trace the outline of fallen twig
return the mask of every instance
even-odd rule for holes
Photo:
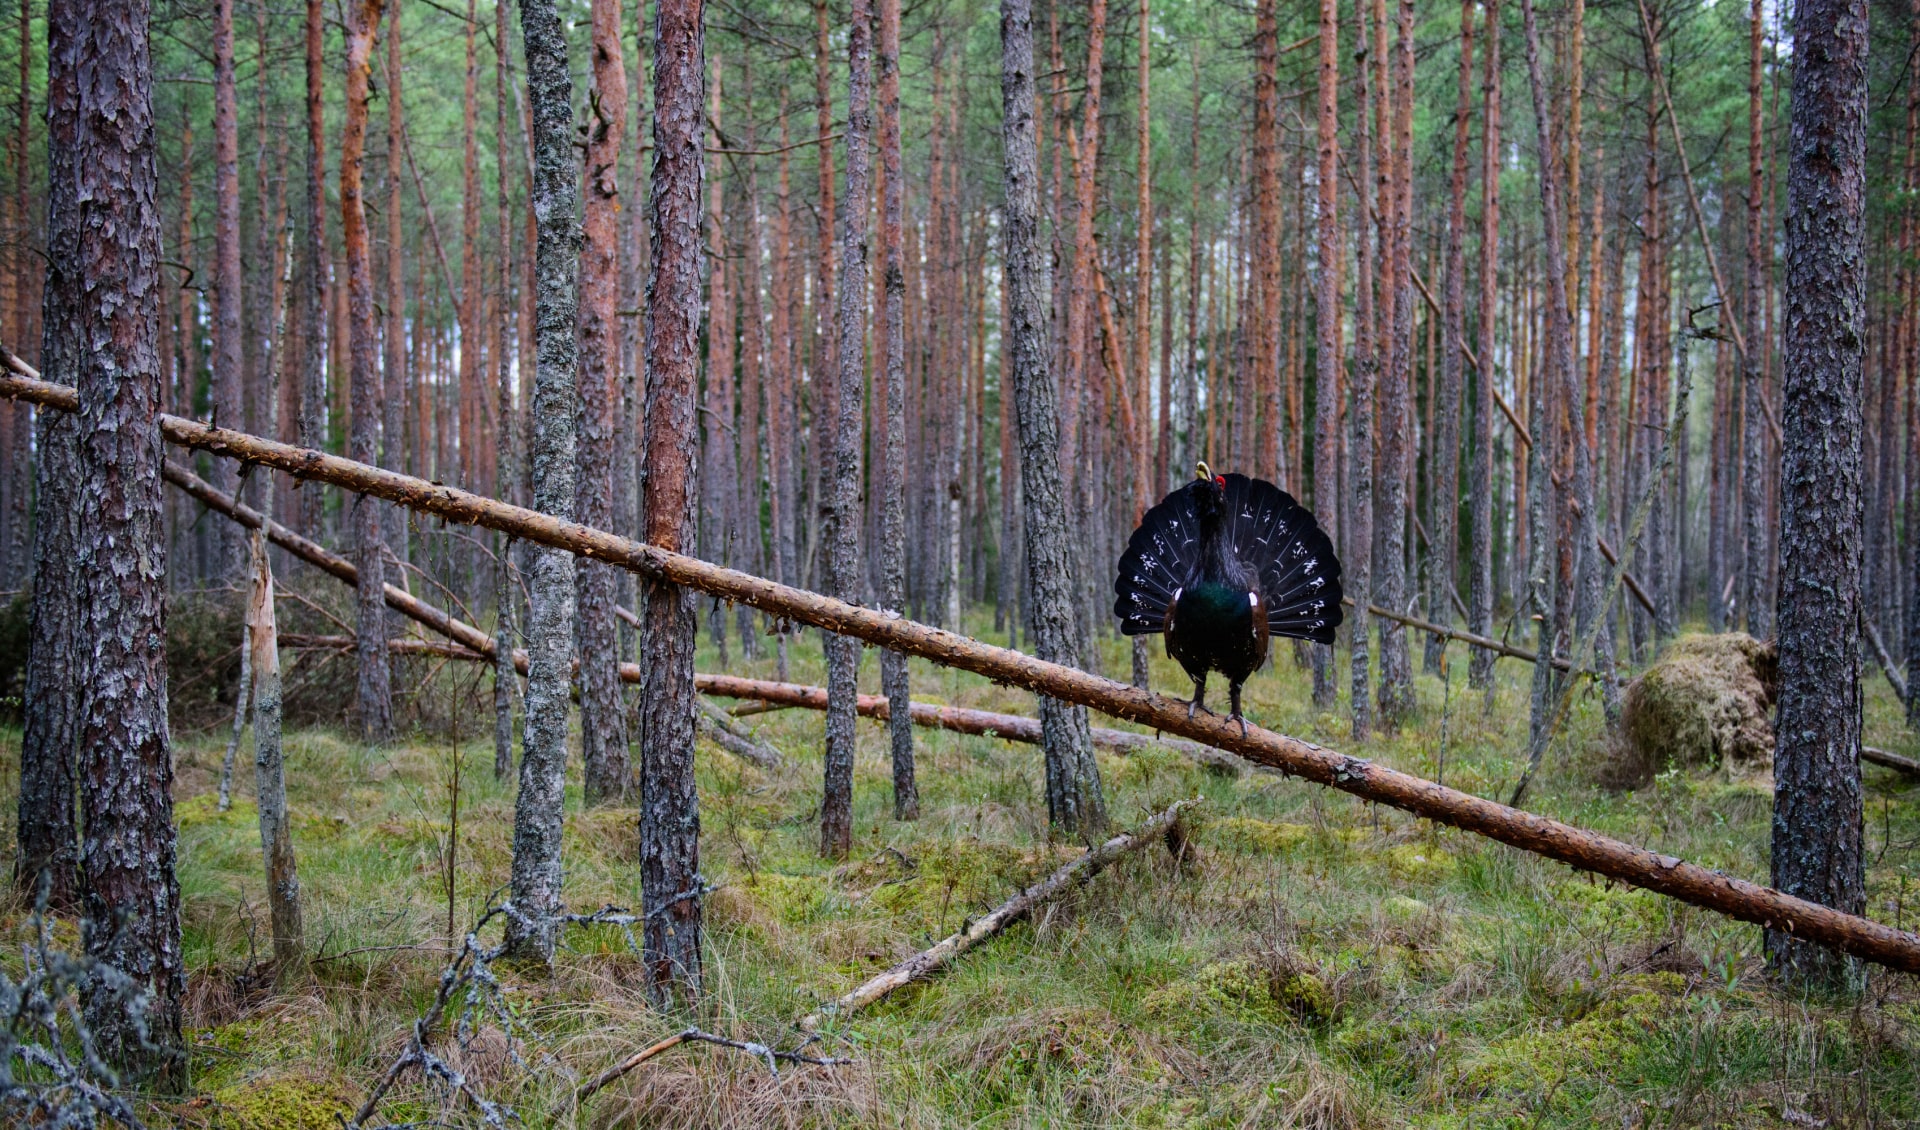
[[[1093,848],[932,947],[902,961],[799,1021],[802,1031],[813,1031],[832,1016],[848,1015],[909,984],[929,978],[982,941],[992,937],[1036,907],[1081,886],[1099,872],[1123,856],[1172,833],[1186,810],[1203,802],[1201,797],[1179,802],[1144,822],[1138,829],[1118,835]]]
[[[822,1066],[848,1065],[854,1061],[848,1058],[808,1056],[799,1050],[785,1051],[752,1041],[738,1041],[690,1027],[642,1049],[595,1077],[576,1092],[575,1101],[581,1102],[642,1064],[668,1050],[687,1042],[703,1042],[742,1051],[766,1062],[770,1072],[777,1078],[779,1061]],[[801,1048],[811,1045],[819,1037],[809,1037]]]

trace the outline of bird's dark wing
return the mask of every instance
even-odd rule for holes
[[[1341,567],[1328,536],[1310,513],[1286,492],[1266,481],[1233,474],[1226,475],[1227,536],[1242,564],[1257,577],[1266,602],[1268,628],[1272,634],[1332,643],[1342,618]]]
[[[1155,634],[1164,630],[1168,609],[1175,595],[1199,575],[1199,523],[1188,488],[1181,488],[1171,493],[1146,513],[1121,557],[1114,585],[1114,612],[1125,635]]]

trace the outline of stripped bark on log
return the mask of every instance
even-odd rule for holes
[[[799,623],[854,637],[1211,745],[1326,786],[1748,922],[1785,931],[1904,972],[1920,972],[1920,936],[1592,832],[1516,809],[1300,740],[1212,715],[1189,718],[1183,702],[872,609],[862,608],[482,496],[318,452],[162,413],[157,421],[169,442],[271,467],[304,479],[326,482],[463,524],[477,525],[573,552],[613,561],[652,579],[677,584]],[[0,393],[52,407],[72,408],[73,390],[14,374],[0,377]],[[16,374],[25,364],[7,359]]]
[[[1076,889],[1118,859],[1153,842],[1167,840],[1185,811],[1203,802],[1201,797],[1178,802],[1143,823],[1138,829],[1113,836],[1019,893],[932,947],[911,956],[797,1022],[802,1031],[814,1031],[829,1018],[847,1016],[909,984],[924,981],[985,940],[991,938],[1035,908]]]

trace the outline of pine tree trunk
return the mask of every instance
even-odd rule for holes
[[[705,58],[701,0],[660,0],[655,21],[653,163],[650,197],[650,264],[646,307],[645,541],[679,551],[693,541],[695,401],[699,365],[703,82]],[[702,902],[698,847],[699,816],[694,774],[694,704],[695,592],[649,580],[644,587],[645,686],[642,698],[640,845],[648,980],[656,1002],[697,994],[701,983]]]
[[[521,30],[527,69],[531,178],[530,209],[537,224],[534,271],[536,369],[533,374],[531,476],[534,509],[570,519],[574,503],[576,379],[576,282],[581,238],[576,223],[576,167],[570,150],[572,89],[566,39],[553,0],[521,0]],[[552,919],[562,910],[562,826],[572,653],[575,569],[570,556],[545,546],[532,549],[526,636],[529,661],[518,794],[516,798],[510,895],[521,915],[508,921],[509,951],[522,960],[542,964],[552,962],[556,927]]]
[[[128,1075],[170,1093],[187,1084],[181,1025],[184,982],[172,807],[165,643],[165,547],[161,527],[160,365],[156,349],[161,246],[151,105],[150,11],[143,1],[87,2],[54,1],[49,11],[50,226],[62,231],[50,248],[50,273],[74,300],[47,310],[48,339],[68,349],[79,401],[74,488],[76,606],[72,639],[91,641],[80,677],[77,774],[83,799],[85,910],[94,923],[125,922],[123,929],[88,931],[89,955],[121,971],[149,998],[143,1031],[114,992],[98,990],[86,1004],[97,1050]]]
[[[1353,739],[1362,740],[1371,735],[1373,720],[1368,616],[1366,610],[1374,600],[1371,569],[1374,553],[1373,483],[1375,386],[1378,369],[1376,347],[1374,242],[1369,236],[1379,228],[1371,222],[1374,183],[1370,71],[1363,58],[1357,69],[1357,128],[1356,229],[1357,267],[1354,369],[1349,445],[1350,461],[1346,561],[1347,588],[1355,606],[1349,621],[1351,684],[1350,702]],[[1368,41],[1368,0],[1355,0],[1357,39],[1363,47]]]
[[[350,457],[370,465],[379,462],[379,346],[375,322],[372,265],[363,195],[363,172],[372,50],[384,0],[355,0],[349,11],[345,122],[342,130],[340,187],[343,239],[347,264],[351,400]],[[390,662],[386,646],[387,616],[381,593],[385,572],[381,503],[365,498],[350,505],[356,562],[361,580],[357,595],[357,707],[361,739],[382,744],[391,737]]]
[[[592,70],[595,96],[588,125],[583,208],[584,244],[580,261],[579,351],[580,355],[574,519],[606,530],[614,527],[614,436],[620,425],[620,325],[617,313],[620,283],[618,172],[628,97],[621,44],[621,0],[594,0],[592,7]],[[620,654],[614,611],[617,569],[609,563],[583,558],[576,562],[575,638],[580,662],[581,747],[584,766],[584,794],[587,805],[622,801],[627,795],[630,777],[625,711],[618,669]]]
[[[1915,316],[1914,305],[1920,298],[1920,274],[1909,257],[1904,305],[1908,320],[1908,337],[1902,360],[1907,372],[1908,399],[1904,452],[1906,463],[1906,489],[1904,503],[1906,542],[1905,576],[1896,580],[1906,587],[1905,630],[1906,675],[1909,693],[1905,706],[1908,728],[1920,728],[1920,695],[1911,692],[1920,682],[1920,317]],[[1920,187],[1920,82],[1909,82],[1905,132],[1905,160],[1902,252],[1906,256],[1913,255],[1919,222],[1913,196]],[[1910,0],[1908,15],[1909,51],[1920,52],[1920,0]]]
[[[1480,99],[1484,120],[1480,134],[1480,292],[1475,323],[1480,361],[1473,380],[1473,465],[1467,477],[1467,519],[1472,532],[1467,545],[1467,627],[1479,635],[1494,634],[1494,346],[1494,331],[1500,319],[1500,0],[1487,0],[1486,5],[1486,58],[1480,69]],[[1494,682],[1494,653],[1477,647],[1467,667],[1467,683],[1491,693]]]
[[[1281,317],[1279,159],[1276,136],[1278,35],[1274,0],[1259,0],[1255,7],[1253,141],[1255,173],[1253,254],[1254,258],[1255,319],[1250,335],[1253,382],[1247,414],[1257,429],[1250,474],[1275,481],[1280,477],[1283,443],[1280,414],[1278,337]]]
[[[383,465],[394,470],[406,465],[404,432],[401,423],[401,410],[407,399],[406,312],[402,171],[404,147],[403,80],[400,53],[402,35],[400,0],[389,0],[385,99],[387,103],[386,206],[387,215],[386,300],[384,335],[384,381],[381,404]],[[388,508],[387,536],[390,547],[401,562],[407,560],[406,516],[396,508]]]
[[[810,586],[823,566],[819,554],[833,467],[833,430],[837,412],[835,322],[830,300],[836,292],[836,182],[834,146],[824,142],[818,146],[817,274],[813,302],[814,343],[810,368],[812,399],[810,406],[808,444],[811,463],[809,505],[814,520],[809,522],[804,567]],[[814,60],[817,136],[824,138],[833,131],[830,30],[827,0],[812,0],[815,23]]]
[[[215,167],[215,271],[213,283],[213,321],[212,408],[214,419],[226,426],[246,427],[243,393],[243,294],[245,287],[242,269],[238,161],[237,91],[234,69],[233,0],[216,0],[213,32]],[[232,526],[223,524],[215,534],[218,551],[215,578],[224,582],[243,576],[246,557],[245,543]],[[232,493],[238,483],[236,466],[229,461],[216,461],[213,482],[223,492]]]
[[[1154,217],[1152,205],[1150,56],[1151,34],[1150,0],[1141,0],[1136,34],[1138,49],[1136,151],[1136,238],[1134,274],[1134,322],[1132,331],[1134,388],[1126,393],[1133,398],[1134,433],[1129,439],[1133,476],[1132,524],[1136,524],[1154,501],[1154,492],[1166,479],[1167,448],[1170,442],[1169,415],[1163,365],[1158,426],[1151,437],[1147,431],[1152,403],[1151,322],[1152,256]],[[1132,637],[1133,684],[1143,687],[1149,686],[1148,636]]]
[[[838,373],[836,383],[837,402],[833,428],[834,467],[829,486],[824,577],[828,594],[855,603],[858,598],[857,553],[859,452],[862,405],[862,378],[866,335],[868,150],[871,127],[871,13],[866,0],[854,0],[849,35],[848,119],[845,132],[848,207],[841,218],[841,257],[837,301]],[[826,858],[844,858],[851,847],[851,809],[858,644],[850,638],[831,634],[826,637],[829,701],[826,723],[825,780],[822,808],[821,852]]]
[[[494,35],[495,54],[497,247],[499,312],[496,318],[495,376],[498,401],[495,478],[498,497],[509,500],[518,499],[518,449],[513,398],[512,368],[508,361],[506,319],[513,274],[512,216],[509,200],[507,89],[508,49],[507,3],[496,3]],[[504,781],[512,771],[513,699],[518,684],[511,657],[514,631],[515,589],[512,566],[512,542],[496,538],[494,582],[496,611],[493,699],[495,710],[495,779]]]
[[[1323,526],[1332,529],[1337,545],[1345,530],[1338,524],[1338,425],[1341,402],[1343,337],[1339,269],[1342,253],[1339,217],[1338,142],[1339,32],[1338,0],[1319,0],[1318,89],[1316,128],[1317,172],[1317,270],[1315,299],[1316,367],[1313,505]],[[1313,652],[1313,701],[1318,708],[1331,709],[1337,700],[1333,645],[1315,645]],[[1197,184],[1197,158],[1193,170]]]
[[[300,445],[316,449],[325,447],[324,415],[326,398],[325,371],[327,330],[327,274],[325,176],[324,160],[326,140],[323,89],[324,59],[323,50],[324,0],[306,0],[304,34],[307,144],[302,277],[298,322],[301,347],[298,421],[296,431]],[[311,533],[320,532],[323,499],[320,491],[306,490],[295,495],[302,500],[301,525]],[[187,295],[182,291],[183,309]]]
[[[1474,13],[1472,0],[1463,0],[1460,19],[1461,52],[1446,237],[1441,368],[1433,414],[1435,419],[1428,486],[1432,519],[1425,610],[1428,618],[1443,626],[1451,626],[1457,552],[1459,431],[1465,348],[1465,200],[1471,129]],[[1447,642],[1443,636],[1429,635],[1423,660],[1427,672],[1439,674]]]
[[[1391,151],[1390,198],[1382,210],[1389,214],[1387,288],[1391,309],[1385,367],[1380,394],[1380,472],[1378,476],[1379,578],[1375,600],[1387,608],[1400,608],[1407,589],[1408,484],[1414,449],[1412,410],[1413,359],[1412,204],[1413,0],[1399,0],[1393,67],[1394,92],[1391,137],[1386,140]],[[1379,702],[1382,724],[1395,728],[1413,708],[1412,673],[1405,628],[1396,621],[1382,619],[1379,636],[1381,672]]]
[[[10,339],[22,350],[30,349],[34,278],[41,265],[25,250],[31,243],[34,224],[30,216],[29,136],[31,125],[33,55],[31,29],[31,0],[18,0],[16,119],[11,142],[12,176],[9,236],[14,242],[8,256],[7,272],[12,294],[8,328]],[[5,510],[0,510],[0,555],[5,559],[0,578],[8,588],[22,587],[31,576],[30,546],[33,464],[28,448],[34,426],[31,406],[19,402],[0,408],[0,425],[6,428],[4,461],[0,461],[0,486]],[[190,153],[191,126],[186,131],[186,147]]]
[[[1865,0],[1802,0],[1795,7],[1788,202],[1785,220],[1786,274],[1783,355],[1779,676],[1772,871],[1776,888],[1856,915],[1865,909],[1863,810],[1859,760],[1862,717],[1859,648],[1861,545],[1861,389],[1865,318],[1864,244],[1868,18]],[[1765,932],[1770,967],[1789,980],[1857,991],[1865,982],[1860,962],[1797,938],[1786,924]]]
[[[80,898],[79,845],[75,816],[80,697],[86,674],[78,627],[81,618],[76,483],[79,470],[79,423],[71,414],[43,410],[37,414],[34,448],[35,503],[29,643],[22,704],[23,723],[14,879],[17,890],[31,901],[41,882],[48,883],[48,907],[62,911],[74,907]],[[52,381],[77,386],[85,353],[78,331],[83,282],[78,268],[79,208],[74,198],[77,154],[66,145],[49,151],[47,252],[49,267],[43,292],[42,372]],[[48,92],[67,116],[77,109],[72,77]]]
[[[884,456],[873,479],[881,493],[880,564],[883,607],[902,610],[906,599],[905,552],[905,301],[899,74],[900,0],[879,0],[877,48],[881,174],[884,302],[883,355],[879,395],[885,403]],[[890,702],[890,731],[896,820],[918,819],[919,810],[910,709],[910,684],[906,656],[888,650],[881,657],[883,691]]]
[[[1549,159],[1541,161],[1539,176],[1546,285],[1547,329],[1545,368],[1537,377],[1535,402],[1544,405],[1549,395],[1558,392],[1570,426],[1558,430],[1559,440],[1570,444],[1572,520],[1576,532],[1572,544],[1560,552],[1561,568],[1571,568],[1578,595],[1572,634],[1583,638],[1598,612],[1601,595],[1598,570],[1593,567],[1597,534],[1590,452],[1586,449],[1584,423],[1579,420],[1582,384],[1575,370],[1566,283],[1569,277],[1558,162],[1552,159],[1556,137],[1541,65],[1533,0],[1521,0],[1527,40],[1526,57],[1538,136]],[[1544,709],[1536,709],[1531,730],[1528,771],[1521,788],[1541,764],[1545,741],[1551,736]],[[1533,433],[1538,443],[1551,432],[1544,412],[1537,414]],[[1544,622],[1538,655],[1550,655],[1552,638]],[[1532,569],[1536,602],[1543,599],[1538,584],[1544,573]],[[1548,485],[1543,474],[1537,480],[1544,496]],[[1551,665],[1542,661],[1535,667],[1551,672]],[[1546,464],[1544,458],[1534,469],[1543,473]],[[1577,652],[1571,657],[1576,664],[1583,661]]]
[[[780,157],[775,250],[772,281],[775,390],[770,398],[770,417],[768,423],[768,448],[772,482],[772,531],[774,575],[784,583],[797,583],[796,543],[797,499],[796,449],[799,443],[797,401],[799,385],[796,369],[791,176],[785,93],[780,118]],[[786,635],[783,630],[776,645],[784,656]]]
[[[1036,138],[1032,15],[1029,0],[1001,0],[1003,124],[1005,192],[1003,240],[1011,333],[1006,354],[1016,403],[1021,453],[1020,480],[1025,500],[1024,539],[1027,551],[1028,621],[1031,644],[1037,657],[1071,666],[1078,665],[1066,513],[1060,491],[1059,426],[1047,364],[1048,322],[1047,306],[1048,274],[1040,241],[1039,176]],[[1052,822],[1066,834],[1093,835],[1106,824],[1103,793],[1084,708],[1042,698],[1041,709],[1049,811]]]
[[[1763,640],[1772,636],[1774,594],[1767,586],[1768,566],[1766,442],[1762,432],[1763,369],[1767,346],[1764,306],[1767,283],[1763,245],[1770,235],[1762,221],[1764,135],[1761,97],[1763,12],[1761,0],[1751,0],[1750,13],[1748,177],[1746,205],[1747,230],[1744,317],[1749,348],[1743,362],[1742,508],[1744,512],[1745,560],[1738,603],[1748,633]]]

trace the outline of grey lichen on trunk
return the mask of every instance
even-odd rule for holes
[[[48,335],[92,346],[71,356],[79,406],[74,558],[78,605],[73,638],[92,641],[80,679],[78,776],[83,800],[86,944],[90,956],[121,971],[148,995],[143,1026],[114,992],[98,992],[86,1003],[97,1049],[125,1073],[166,1091],[181,1089],[187,1080],[181,1030],[184,975],[171,796],[172,768],[167,711],[165,548],[162,499],[161,380],[157,348],[160,254],[147,4],[142,0],[55,0],[49,9],[49,149],[64,156],[52,169],[51,211],[63,233],[54,249],[54,274],[72,281],[74,301],[48,313]]]
[[[906,440],[905,310],[906,292],[903,267],[902,190],[899,85],[900,0],[880,0],[878,46],[883,253],[884,317],[884,462],[875,479],[881,494],[880,520],[882,600],[886,608],[901,612],[906,601],[905,544],[906,481],[904,471]],[[910,707],[910,681],[906,656],[889,650],[881,656],[882,689],[890,704],[890,738],[896,819],[909,820],[919,816]]]
[[[644,541],[680,552],[693,543],[695,405],[701,316],[704,41],[702,0],[660,0],[655,18],[653,156],[649,202],[650,258],[645,316],[646,412],[643,439],[647,472],[643,488]],[[644,583],[643,622],[645,687],[642,697],[640,838],[642,897],[647,913],[644,948],[650,994],[659,1003],[694,998],[700,989],[703,906],[699,868],[699,809],[694,773],[696,594],[651,578]]]
[[[538,227],[535,254],[536,353],[531,447],[534,508],[567,520],[572,517],[575,489],[576,276],[581,238],[576,223],[576,171],[570,150],[572,88],[565,35],[553,0],[522,0],[521,9],[532,130],[533,180],[532,206]],[[510,952],[521,960],[544,963],[552,961],[555,917],[562,907],[562,827],[571,666],[573,656],[574,566],[568,554],[543,545],[531,551],[527,637],[529,665],[519,789],[516,799],[510,896],[519,913],[508,921]]]
[[[1862,370],[1865,338],[1864,169],[1867,107],[1868,14],[1866,0],[1802,0],[1795,7],[1785,274],[1783,437],[1780,489],[1779,676],[1772,863],[1773,885],[1786,892],[1856,915],[1865,909],[1863,806],[1859,760],[1862,718],[1859,642],[1862,516]],[[1865,983],[1860,962],[1799,938],[1785,921],[1765,933],[1769,964],[1776,973],[1803,984],[1857,990]]]
[[[80,892],[74,780],[81,670],[74,634],[79,600],[75,561],[74,488],[78,459],[78,423],[67,413],[42,410],[37,414],[34,464],[36,509],[33,544],[33,599],[30,609],[29,648],[25,678],[15,868],[15,886],[30,899],[42,881],[48,883],[48,906],[63,909],[75,905]],[[55,147],[50,181],[48,241],[49,269],[44,292],[42,362],[50,379],[77,385],[79,360],[72,312],[79,299],[79,279],[73,270],[75,229],[67,151]]]
[[[851,603],[859,603],[856,534],[860,524],[859,485],[867,275],[867,210],[863,203],[842,211],[837,308],[839,351],[832,433],[834,458],[828,501],[824,580],[826,593]],[[825,639],[829,696],[826,727],[821,853],[828,858],[843,858],[851,847],[851,795],[855,745],[856,683],[859,643],[848,637],[830,634]],[[869,140],[871,136],[872,26],[870,0],[853,0],[848,36],[849,59],[846,193],[850,203],[869,199]]]
[[[1008,292],[1008,351],[1019,431],[1027,563],[1029,636],[1036,655],[1045,661],[1078,666],[1070,538],[1061,492],[1058,419],[1053,382],[1047,368],[1049,345],[1049,276],[1041,242],[1032,13],[1030,0],[1001,0],[1004,173],[1005,198],[1003,234]],[[1048,698],[1040,699],[1049,817],[1062,832],[1089,836],[1107,824],[1103,793],[1085,708]]]

